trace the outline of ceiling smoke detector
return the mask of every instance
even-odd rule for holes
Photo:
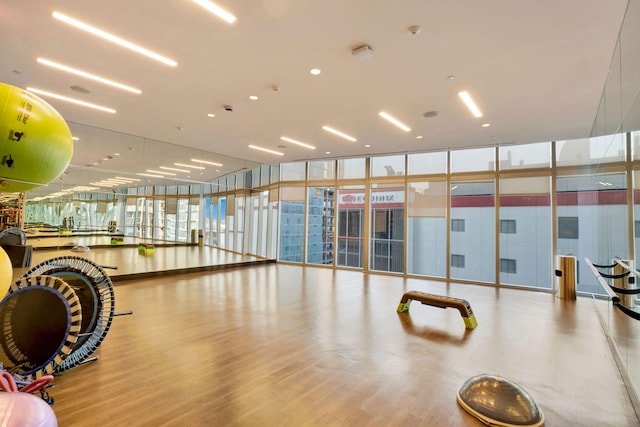
[[[370,58],[373,57],[373,51],[372,47],[366,44],[362,45],[352,49],[352,56],[357,59],[360,60],[365,60]]]

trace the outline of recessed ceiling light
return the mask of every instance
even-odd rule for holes
[[[192,165],[190,165],[179,163],[174,163],[174,165],[188,168],[193,169],[195,169],[202,170],[206,168],[204,167]]]
[[[426,111],[428,112],[423,113],[423,117],[427,118],[431,118],[436,117],[439,113],[438,111],[432,110],[430,111]]]
[[[250,98],[248,99],[253,100],[258,100],[258,96],[252,95],[248,97]]]
[[[451,75],[447,76],[447,79],[450,80],[454,80],[455,78],[455,76],[454,75]]]
[[[469,110],[470,110],[474,117],[478,118],[483,116],[482,112],[480,110],[475,103],[468,92],[466,91],[462,91],[458,93],[459,96],[463,101]]]
[[[276,155],[282,156],[285,154],[274,150],[272,150],[268,149],[263,147],[252,145],[248,145],[248,147],[252,149],[261,151]]]
[[[120,156],[120,153],[116,153],[118,152],[114,153],[115,156]]]
[[[76,75],[92,80],[130,92],[138,94],[141,94],[141,90],[95,75],[87,72],[83,71],[61,64],[42,58],[37,58],[37,62],[44,65],[54,68]]]
[[[77,141],[79,140],[79,137],[72,136],[72,140]]]
[[[416,139],[421,139],[424,137],[422,135],[418,135],[417,137],[416,135]]]
[[[392,116],[385,112],[379,112],[379,116],[383,118],[399,128],[406,132],[410,132],[412,130],[408,126],[398,120]]]
[[[289,138],[290,137],[281,136],[280,139],[303,147],[306,148],[314,150],[316,149],[316,147],[309,144],[305,143]]]
[[[53,93],[41,90],[35,88],[27,87],[26,90],[41,95],[72,103],[90,108],[91,108],[115,114],[116,110],[106,107],[105,107],[71,98]]]
[[[369,144],[365,144],[364,146],[365,148],[369,148],[372,146]]]
[[[219,163],[198,159],[192,158],[191,161],[194,162],[199,163],[206,164],[214,166],[222,166],[224,165]]]
[[[482,127],[487,128],[485,127],[489,127],[491,126],[490,123],[485,123],[481,125]]]
[[[237,19],[236,17],[224,9],[208,0],[192,0],[197,4],[208,10],[208,11],[212,13],[216,16],[230,24],[234,23]]]
[[[326,152],[324,153],[328,155],[332,153],[330,151],[326,151]]]
[[[316,68],[313,69],[311,69],[310,72],[312,75],[319,75],[321,72],[321,70]]]
[[[216,114],[211,113],[207,114],[208,117],[212,117],[212,118],[216,116],[214,115]]]
[[[333,134],[348,140],[352,142],[356,142],[358,140],[357,139],[333,128],[326,125],[322,127],[322,129]]]
[[[148,57],[173,67],[177,66],[177,62],[121,38],[94,27],[58,12],[54,10],[52,17],[94,35],[131,50]]]

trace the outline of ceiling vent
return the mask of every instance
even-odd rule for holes
[[[373,57],[373,50],[371,46],[365,44],[352,49],[352,56],[359,60],[365,60],[370,58]]]

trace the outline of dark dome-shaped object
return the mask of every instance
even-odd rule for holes
[[[522,387],[507,379],[498,376],[483,374],[468,379],[459,390],[457,394],[457,401],[465,410],[485,424],[493,426],[521,426],[536,427],[544,425],[544,415],[532,398]]]

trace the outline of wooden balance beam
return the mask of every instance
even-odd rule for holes
[[[396,312],[404,313],[409,311],[409,306],[413,300],[418,301],[425,305],[435,306],[443,309],[449,307],[456,308],[460,313],[467,329],[474,329],[477,325],[477,321],[468,301],[461,299],[445,296],[430,294],[417,291],[409,291],[404,293]]]

